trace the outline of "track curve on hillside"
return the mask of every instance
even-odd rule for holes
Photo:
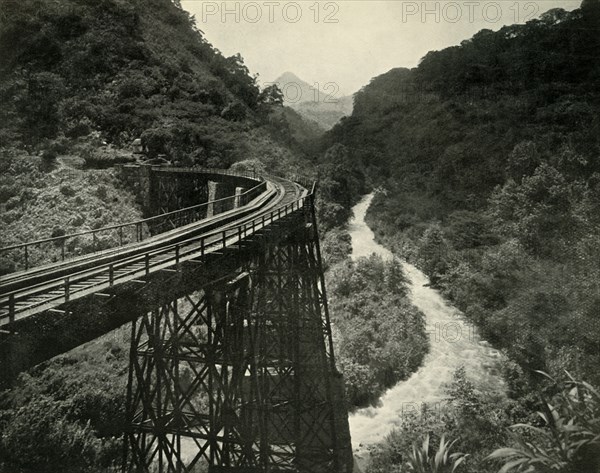
[[[63,261],[31,268],[4,276],[0,278],[0,336],[8,338],[21,321],[34,316],[47,318],[64,314],[64,306],[92,295],[109,298],[113,288],[126,283],[142,283],[157,272],[177,271],[180,265],[197,262],[209,255],[229,252],[242,247],[244,241],[259,233],[269,232],[271,227],[288,215],[306,210],[305,203],[310,201],[313,191],[294,181],[272,176],[256,176],[256,183],[265,182],[264,191],[245,204],[210,217],[158,234],[143,241],[105,250]]]

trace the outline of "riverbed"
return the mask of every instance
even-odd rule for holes
[[[411,301],[424,315],[430,346],[422,366],[406,380],[399,383],[387,391],[381,398],[378,406],[361,409],[350,415],[349,421],[354,453],[360,465],[368,461],[367,447],[383,440],[401,421],[403,413],[420,409],[424,403],[435,405],[444,401],[446,385],[451,382],[454,371],[464,365],[467,376],[477,389],[486,392],[505,392],[505,385],[498,371],[501,354],[480,337],[476,329],[464,318],[463,314],[442,297],[438,291],[429,287],[427,276],[413,265],[403,262],[402,264],[410,285],[409,296]],[[365,222],[365,214],[375,194],[368,194],[353,208],[354,216],[348,226],[352,241],[352,258],[356,259],[375,253],[385,259],[393,258],[392,253],[375,241],[374,234]]]

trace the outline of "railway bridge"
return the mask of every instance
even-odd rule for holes
[[[134,166],[120,167],[121,177],[137,192],[147,217],[140,221],[8,247],[0,250],[18,262],[18,270],[0,279],[0,373],[5,386],[22,371],[128,323],[132,326],[126,409],[129,427],[125,433],[123,470],[127,472],[351,473],[352,455],[342,377],[336,370],[314,209],[315,186],[293,180],[225,171]]]

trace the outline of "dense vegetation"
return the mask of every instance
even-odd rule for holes
[[[571,473],[596,473],[600,467],[597,439],[600,434],[600,393],[588,384],[567,376],[564,381],[557,381],[546,376],[539,376],[547,381],[541,395],[543,400],[537,413],[526,410],[520,401],[478,392],[460,367],[455,373],[453,382],[447,387],[447,403],[430,406],[424,405],[420,412],[408,411],[404,413],[400,427],[392,432],[383,442],[372,449],[369,473],[386,473],[394,471],[414,471],[426,473],[451,473],[454,463],[464,457],[456,471],[467,473],[548,473],[552,472]],[[442,450],[450,461],[438,463],[437,454]],[[452,453],[442,447],[444,439],[452,443]],[[424,439],[429,439],[429,448],[420,447]],[[456,455],[453,462],[450,455]]]
[[[318,212],[321,231],[326,232],[336,227],[341,227],[345,225],[352,214],[352,206],[365,191],[366,187],[363,167],[353,163],[346,147],[336,143],[328,149],[315,165],[318,171],[318,179],[319,191],[317,196]]]
[[[29,473],[82,472],[108,472],[118,462],[121,454],[129,348],[129,328],[125,327],[22,374],[13,389],[0,392],[0,471]],[[140,219],[143,215],[133,196],[115,176],[113,170],[81,170],[82,158],[67,156],[49,160],[14,150],[2,153],[0,190],[5,200],[0,217],[1,221],[0,240],[4,245],[52,237]],[[30,263],[37,264],[60,259],[60,245],[52,243],[30,250]],[[22,265],[22,251],[2,255],[0,262],[0,275],[14,271],[15,264]],[[85,252],[93,245],[90,237],[72,239],[74,253]]]
[[[429,456],[428,437],[433,448],[447,449],[441,438],[456,440],[451,449],[470,455],[459,468],[470,473],[496,472],[497,468],[487,457],[497,446],[515,446],[505,457],[518,460],[522,438],[555,456],[552,441],[568,435],[570,417],[583,425],[600,417],[597,397],[591,386],[574,382],[563,370],[599,385],[600,329],[597,320],[600,304],[600,11],[598,1],[586,0],[581,9],[568,13],[557,8],[526,24],[505,27],[496,32],[484,30],[458,46],[428,54],[415,70],[395,69],[375,79],[355,96],[354,113],[323,138],[321,156],[312,141],[321,131],[281,105],[281,94],[273,87],[261,91],[238,55],[227,58],[207,42],[187,13],[171,0],[27,1],[6,0],[1,4],[0,43],[0,140],[2,244],[131,220],[140,210],[107,170],[93,175],[81,171],[82,162],[64,155],[78,155],[86,167],[103,167],[130,157],[123,149],[140,136],[149,156],[164,154],[178,164],[226,167],[232,164],[276,172],[303,170],[319,173],[318,217],[321,227],[339,364],[346,377],[346,387],[353,407],[372,403],[384,389],[409,375],[421,362],[428,345],[421,315],[407,303],[403,276],[397,262],[385,263],[376,258],[348,262],[349,238],[343,227],[358,196],[369,186],[381,186],[368,217],[380,240],[419,265],[437,286],[479,327],[484,336],[510,356],[504,368],[510,398],[502,400],[476,391],[460,370],[448,392],[451,403],[443,412],[425,412],[405,421],[373,455],[371,471],[384,473]],[[106,471],[119,461],[127,353],[127,330],[109,335],[22,375],[15,389],[0,394],[0,469],[19,472]],[[572,451],[565,467],[577,473],[593,473],[595,451],[588,444]],[[503,429],[516,422],[527,422],[542,429],[514,438]],[[533,414],[549,404],[559,408],[544,423]],[[544,381],[532,371],[543,369],[559,379],[555,382]],[[417,455],[409,456],[413,441],[423,446]],[[11,260],[2,262],[1,271],[11,271]],[[571,406],[577,398],[588,402]]]
[[[327,276],[328,297],[336,343],[336,360],[344,377],[348,401],[352,407],[364,406],[377,400],[386,389],[406,378],[419,367],[429,347],[424,327],[423,315],[409,302],[405,277],[399,260],[386,262],[373,254],[370,258],[361,258],[355,262],[345,260],[332,267]]]
[[[41,365],[21,376],[13,389],[0,393],[0,471],[29,473],[83,472],[96,473],[113,471],[112,466],[118,467],[122,452],[122,434],[124,427],[130,332],[128,328],[123,328]]]
[[[543,370],[563,380],[566,371],[597,386],[600,382],[600,326],[597,322],[600,302],[600,2],[587,0],[580,9],[569,12],[556,8],[523,25],[506,26],[495,32],[484,30],[457,46],[427,54],[416,69],[395,69],[376,78],[355,95],[354,113],[330,132],[325,145],[343,144],[351,161],[364,168],[371,184],[381,188],[367,217],[379,239],[397,253],[417,263],[430,277],[432,282],[478,326],[484,337],[510,357],[503,373],[509,386],[508,416],[503,418],[493,410],[485,410],[482,418],[496,419],[501,427],[525,420],[543,426],[527,414],[542,409],[537,393],[547,387],[533,370]],[[459,438],[458,449],[472,455],[461,467],[479,472],[495,471],[492,465],[485,466],[480,460],[504,442],[515,444],[514,438],[487,439],[488,432],[499,432],[493,425],[445,426],[441,429]],[[406,458],[410,448],[398,445],[400,433],[392,441]],[[580,472],[586,471],[573,457],[568,467]],[[458,425],[470,416],[455,415]],[[587,456],[589,469],[596,464]],[[588,419],[599,418],[596,410]]]
[[[11,19],[0,23],[0,125],[0,147],[15,147],[61,153],[72,150],[92,156],[98,152],[97,146],[79,148],[98,132],[103,140],[118,148],[127,147],[140,136],[149,156],[164,154],[173,161],[188,165],[197,164],[215,167],[227,167],[235,161],[259,158],[276,170],[294,160],[294,153],[278,143],[281,137],[267,125],[272,108],[282,103],[282,97],[275,87],[259,89],[255,76],[250,75],[240,55],[225,57],[206,41],[191,16],[171,0],[103,0],[98,2],[29,0],[25,1],[7,0],[1,5],[3,18]]]
[[[120,223],[135,221],[142,218],[141,210],[136,203],[133,193],[129,192],[119,180],[112,169],[87,171],[73,168],[70,164],[82,161],[71,157],[48,163],[42,158],[16,152],[5,152],[0,163],[0,193],[5,206],[0,215],[0,247],[87,231]],[[34,265],[56,261],[61,258],[61,245],[59,240],[29,248],[28,264]],[[83,254],[109,246],[101,233],[100,239],[93,239],[91,234],[68,240],[66,252],[72,255]],[[24,268],[23,250],[16,250],[0,254],[0,275]],[[125,240],[132,239],[132,235],[126,235]]]
[[[598,284],[600,192],[600,62],[589,59],[600,55],[600,6],[594,5],[569,13],[555,9],[524,25],[505,27],[496,33],[484,30],[460,46],[428,54],[416,70],[394,70],[375,79],[356,96],[355,113],[336,128],[330,137],[343,143],[351,157],[363,165],[375,184],[384,186],[387,192],[378,194],[369,218],[386,242],[418,262],[441,289],[483,329],[484,335],[506,349],[528,374],[532,368],[556,371],[563,367],[598,381],[600,332],[594,322],[600,302]],[[417,100],[407,100],[406,86],[425,91]],[[436,80],[445,69],[444,81]],[[472,90],[485,90],[480,97]]]
[[[163,154],[174,163],[219,167],[238,166],[283,173],[311,170],[304,157],[315,128],[281,106],[281,94],[274,88],[260,89],[239,55],[227,58],[207,42],[187,13],[171,0],[125,0],[79,1],[6,0],[0,3],[0,174],[1,246],[98,228],[142,217],[133,195],[115,177],[111,165],[132,159],[131,142],[140,136],[148,158]],[[24,373],[13,388],[0,394],[0,471],[29,473],[82,472],[105,472],[121,462],[129,329],[124,328]],[[60,248],[52,245],[35,255],[37,263],[60,257]],[[0,272],[11,272],[22,255],[14,254],[0,260]],[[89,242],[84,239],[75,243],[84,251]]]

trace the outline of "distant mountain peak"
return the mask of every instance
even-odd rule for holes
[[[296,74],[290,71],[285,71],[287,72],[282,73],[277,80],[284,81],[294,80],[303,81]]]
[[[326,130],[331,128],[338,122],[341,117],[352,114],[352,97],[344,96],[338,96],[335,94],[327,93],[317,88],[320,84],[311,84],[301,79],[294,73],[290,71],[286,71],[273,81],[282,91],[284,96],[284,104],[292,108],[303,117],[308,120],[316,122],[320,127]]]
[[[296,84],[302,87],[310,88],[312,86],[308,82],[304,81],[292,72],[286,71],[277,78],[273,82],[279,85],[280,89],[290,83]]]
[[[273,81],[282,91],[284,94],[284,102],[289,105],[296,105],[309,102],[321,102],[325,100],[326,96],[321,90],[315,87],[316,84],[311,84],[303,80],[292,72],[286,71]]]

